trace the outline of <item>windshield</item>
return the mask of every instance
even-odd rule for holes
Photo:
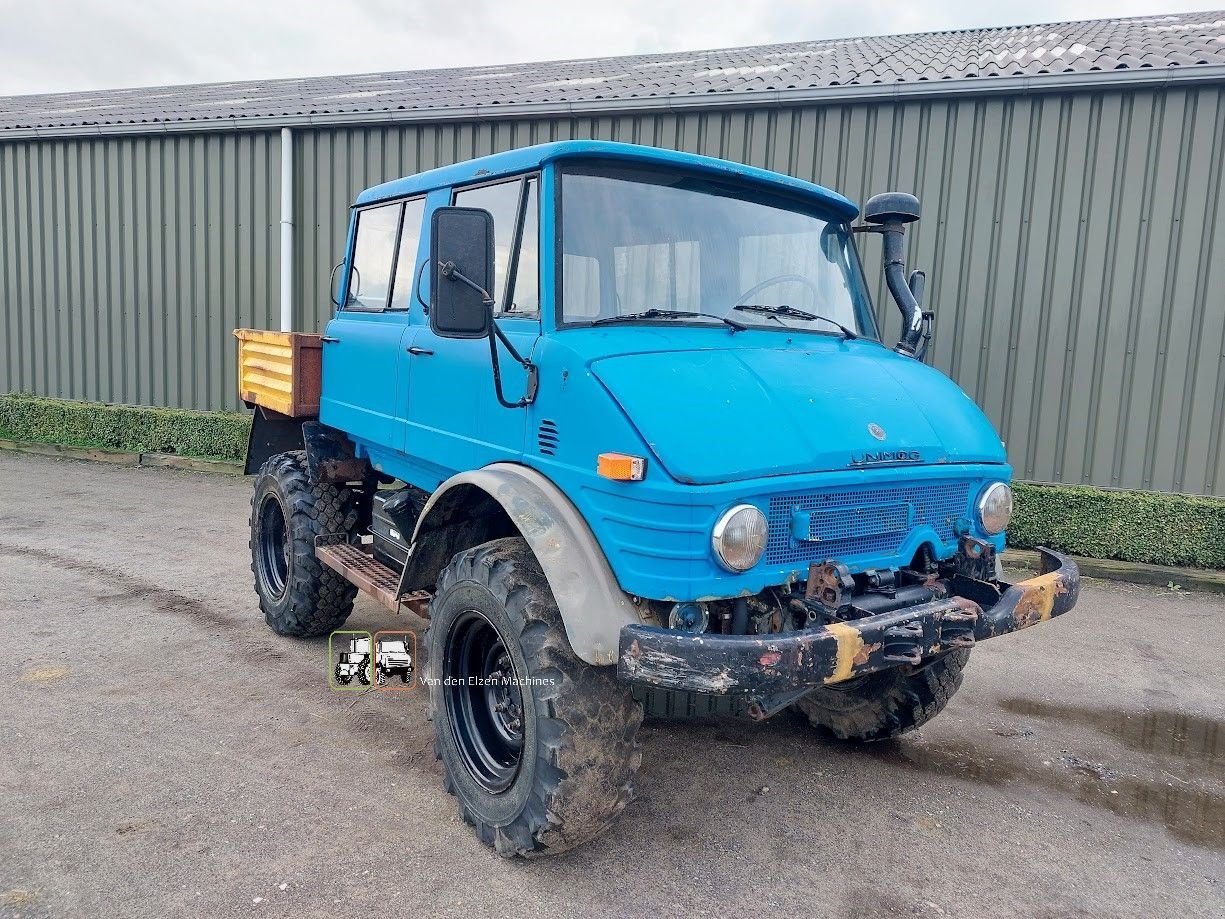
[[[839,327],[873,338],[878,337],[849,227],[843,222],[795,200],[690,175],[611,166],[571,169],[562,175],[561,294],[560,323],[572,325],[619,322],[733,324],[748,327],[843,334]]]

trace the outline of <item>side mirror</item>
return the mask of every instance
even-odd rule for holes
[[[330,280],[330,293],[331,299],[334,305],[339,308],[343,305],[343,301],[339,287],[341,274],[344,266],[343,262],[335,265],[331,271]]]
[[[333,304],[339,308],[344,308],[355,302],[356,298],[353,295],[353,288],[361,289],[361,278],[360,273],[356,266],[350,267],[349,290],[342,292],[340,288],[340,282],[343,275],[344,261],[334,266],[331,272],[330,283],[331,292],[330,294]]]
[[[486,210],[460,207],[442,207],[433,212],[431,224],[431,295],[430,326],[435,335],[446,338],[483,338],[489,336],[492,326],[492,298],[489,292],[494,283],[494,228],[492,215]]]

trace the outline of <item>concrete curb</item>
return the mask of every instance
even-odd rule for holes
[[[1207,569],[1194,569],[1133,562],[1072,556],[1083,576],[1096,578],[1163,587],[1173,584],[1182,589],[1225,594],[1225,570]],[[1002,559],[1005,566],[1037,570],[1039,566],[1039,556],[1036,551],[1010,548],[1004,552]]]
[[[243,464],[229,461],[160,453],[142,453],[70,446],[37,442],[0,440],[0,449],[42,455],[129,466],[160,466],[197,472],[234,475],[243,475]]]

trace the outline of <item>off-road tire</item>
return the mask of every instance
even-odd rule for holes
[[[343,624],[352,611],[357,588],[321,563],[315,555],[316,536],[338,533],[350,538],[358,518],[355,497],[347,487],[310,482],[304,451],[292,451],[272,456],[263,464],[256,477],[252,502],[250,547],[255,590],[268,625],[278,634],[296,637],[313,637],[327,634]],[[283,587],[280,591],[261,570],[260,547],[266,520],[262,512],[267,500],[279,503],[291,547]]]
[[[341,673],[339,665],[334,671],[335,682],[339,685],[348,685],[351,681],[351,676]]]
[[[430,708],[435,734],[435,754],[443,765],[446,790],[457,797],[460,815],[474,830],[479,839],[505,857],[557,854],[591,840],[606,829],[633,798],[633,779],[642,761],[637,736],[643,715],[628,688],[617,680],[615,667],[590,665],[577,658],[570,646],[560,612],[538,562],[523,538],[502,538],[456,554],[438,578],[427,635]],[[507,789],[495,794],[482,787],[464,761],[457,738],[453,699],[438,682],[444,675],[448,644],[457,623],[474,609],[492,625],[522,680],[523,746],[516,775]]]
[[[943,710],[962,683],[962,671],[969,658],[970,649],[958,649],[918,668],[905,666],[892,668],[849,681],[845,684],[818,688],[798,701],[795,706],[818,731],[841,740],[866,742],[890,739],[917,728],[929,721]]]

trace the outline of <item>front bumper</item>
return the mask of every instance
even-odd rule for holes
[[[972,647],[977,642],[1033,626],[1069,611],[1076,603],[1081,579],[1076,565],[1066,556],[1041,548],[1041,573],[998,592],[984,582],[968,582],[961,593],[915,606],[802,631],[769,635],[694,634],[636,624],[621,629],[618,674],[622,680],[649,687],[714,694],[747,694],[772,709],[766,702],[903,664],[921,664],[922,660],[956,648]]]

